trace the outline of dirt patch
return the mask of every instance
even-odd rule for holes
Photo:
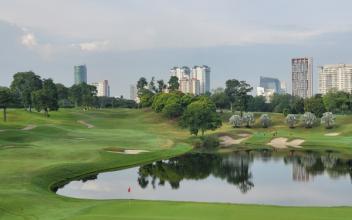
[[[234,139],[232,137],[228,136],[221,136],[219,137],[220,141],[220,145],[223,146],[227,147],[233,145],[239,144],[245,140],[248,139],[249,135],[244,138]]]
[[[31,130],[37,127],[36,125],[27,125],[26,127],[21,129],[21,130],[26,131]]]
[[[84,125],[88,128],[91,129],[89,128],[94,128],[95,126],[86,122],[82,120],[80,120],[76,121],[80,124]]]
[[[339,133],[326,133],[325,136],[339,136],[341,134]]]
[[[305,141],[301,139],[295,139],[289,142],[287,138],[283,138],[279,137],[281,138],[275,138],[271,140],[272,141],[267,144],[277,149],[284,149],[289,147],[298,148],[302,148],[302,146],[301,146]]]
[[[146,150],[127,149],[124,149],[116,147],[111,147],[103,149],[107,152],[113,153],[124,154],[133,155],[143,153],[150,152]]]
[[[244,133],[239,133],[241,134],[237,134],[237,136],[242,137],[248,137],[252,134]]]
[[[5,130],[0,130],[0,132],[5,132]]]

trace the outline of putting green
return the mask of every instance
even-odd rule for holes
[[[50,191],[49,187],[58,182],[100,170],[121,168],[182,154],[190,150],[190,140],[188,132],[180,129],[176,123],[166,121],[156,114],[149,111],[120,109],[112,110],[93,110],[85,112],[75,109],[64,109],[57,112],[52,112],[50,118],[46,118],[40,113],[29,113],[22,110],[9,110],[9,123],[0,122],[0,200],[0,219],[271,219],[335,219],[350,219],[352,215],[352,208],[347,207],[331,208],[307,208],[220,204],[181,202],[162,202],[113,200],[103,201],[73,199],[59,196]],[[330,132],[339,132],[341,136],[332,137],[324,136],[325,131],[321,128],[313,128],[312,135],[306,134],[304,129],[295,129],[295,138],[305,138],[304,147],[311,148],[320,143],[318,149],[326,149],[336,145],[337,149],[351,154],[351,132],[350,117],[338,117],[344,124]],[[261,136],[262,130],[257,127],[252,137],[245,142],[261,145],[271,138]],[[139,154],[121,154],[105,152],[107,148],[117,148],[149,151]],[[226,125],[218,132],[237,133]],[[290,130],[284,128],[281,135],[290,137]],[[78,121],[94,126],[86,126]],[[279,122],[281,116],[276,116]]]

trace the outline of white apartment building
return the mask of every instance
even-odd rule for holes
[[[110,88],[108,82],[108,80],[104,80],[97,82],[91,84],[97,88],[97,96],[101,97],[106,96],[104,97],[109,97],[110,95]]]
[[[192,74],[190,68],[184,66],[182,67],[175,67],[171,69],[170,70],[170,75],[172,76],[176,76],[179,80],[179,90],[184,93],[187,93],[197,95],[202,94],[201,85],[202,81],[204,85],[208,85],[209,89],[208,92],[210,89],[210,82],[204,82],[207,78],[209,81],[209,76],[207,77],[205,76],[210,74],[210,69],[208,68],[209,69],[208,73],[205,73],[201,72],[201,69],[198,68],[196,71],[193,67],[192,72]]]
[[[272,96],[275,94],[275,90],[273,89],[267,89],[263,87],[257,87],[257,96],[261,96],[265,97],[266,103],[270,103],[271,101]]]
[[[192,69],[192,78],[199,80],[200,86],[200,94],[203,94],[207,92],[210,92],[210,67],[204,65],[202,66],[194,66]]]
[[[292,62],[292,95],[297,96],[304,98],[308,98],[313,96],[313,60],[314,59],[305,57],[303,58],[293,58],[291,62]]]
[[[343,91],[351,93],[352,91],[352,64],[333,64],[331,65],[326,65],[319,67],[319,93],[323,94],[323,95],[330,91],[334,89],[339,91]]]

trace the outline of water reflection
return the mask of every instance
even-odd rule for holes
[[[313,181],[314,177],[321,175],[326,171],[330,178],[335,179],[349,174],[352,180],[352,164],[351,160],[343,160],[338,158],[337,155],[330,153],[321,155],[321,154],[310,152],[306,153],[300,152],[292,152],[288,155],[283,156],[279,155],[273,155],[271,151],[266,150],[264,151],[251,151],[235,152],[231,154],[219,155],[221,154],[189,154],[164,161],[160,161],[140,167],[138,173],[139,174],[138,181],[139,185],[145,189],[150,183],[154,189],[159,186],[163,186],[167,183],[174,189],[179,189],[181,180],[199,180],[207,178],[211,175],[226,181],[228,183],[238,187],[242,193],[246,193],[254,187],[253,179],[253,175],[251,171],[251,165],[256,157],[265,162],[273,160],[279,160],[283,157],[284,164],[292,166],[292,181],[305,182]]]
[[[77,198],[108,199],[136,199],[159,200],[188,201],[219,202],[284,205],[308,205],[319,206],[352,205],[352,160],[344,158],[335,153],[320,154],[315,152],[291,152],[287,154],[280,152],[266,150],[264,151],[247,151],[219,154],[192,153],[167,160],[158,161],[147,165],[111,172],[105,172],[88,176],[80,180],[72,181],[56,191],[58,194]],[[132,192],[127,191],[131,186]]]

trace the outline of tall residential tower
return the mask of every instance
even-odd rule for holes
[[[343,91],[351,93],[352,91],[352,64],[334,64],[332,65],[325,65],[321,67],[319,67],[319,93],[323,94],[323,95],[330,91],[331,90]]]
[[[292,95],[297,96],[304,98],[308,98],[313,96],[313,60],[314,59],[305,57],[303,58],[293,58],[291,62],[292,62]]]
[[[74,84],[78,85],[79,84],[83,83],[87,83],[87,69],[86,65],[80,65],[78,66],[74,66]]]

